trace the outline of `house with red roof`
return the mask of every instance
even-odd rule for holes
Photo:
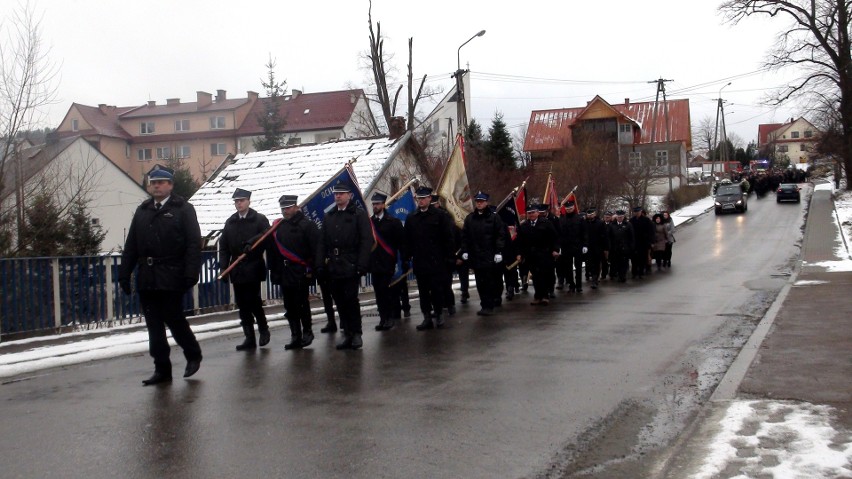
[[[815,149],[815,145],[819,130],[805,118],[793,119],[786,123],[760,124],[758,128],[758,148],[760,159],[788,160],[792,164],[797,163],[801,164],[810,163]]]
[[[671,174],[674,188],[686,183],[688,153],[692,148],[689,99],[668,100],[665,104],[659,101],[655,110],[655,102],[631,102],[628,98],[621,104],[611,104],[598,95],[586,105],[579,107],[532,111],[523,149],[530,154],[532,163],[548,163],[561,160],[561,152],[574,146],[579,138],[593,132],[596,138],[617,143],[617,162],[624,167],[637,168],[650,164],[652,179],[650,192],[656,194],[668,189],[668,179]]]

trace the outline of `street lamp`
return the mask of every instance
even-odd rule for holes
[[[465,98],[463,79],[463,75],[465,72],[461,69],[460,62],[460,49],[475,38],[483,36],[486,32],[485,30],[481,30],[459,46],[457,52],[457,70],[455,74],[457,85],[457,93],[458,97],[457,102],[457,127],[459,134],[464,134],[467,124]]]

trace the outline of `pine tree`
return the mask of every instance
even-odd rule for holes
[[[70,227],[69,236],[69,243],[67,248],[70,254],[78,256],[94,255],[99,253],[101,249],[101,245],[106,235],[102,228],[99,224],[93,224],[92,219],[86,208],[86,202],[79,198],[73,205],[71,209],[69,223]]]
[[[465,146],[467,150],[480,150],[483,146],[482,130],[481,127],[475,119],[472,119],[468,124],[465,133]]]
[[[46,256],[58,256],[67,254],[70,228],[54,198],[48,194],[43,192],[35,195],[25,210],[25,222],[20,240],[19,256],[37,257]]]
[[[174,185],[173,192],[178,195],[188,200],[198,189],[200,185],[194,178],[182,159],[172,158],[167,161],[167,166],[174,171]]]
[[[275,75],[275,70],[276,62],[270,57],[266,66],[268,70],[268,76],[265,82],[261,82],[267,94],[267,99],[264,105],[264,113],[256,117],[259,124],[263,129],[263,137],[254,140],[254,146],[257,151],[263,151],[281,147],[283,142],[283,131],[286,121],[280,114],[280,109],[286,90],[286,80],[282,82],[277,81]]]
[[[491,127],[489,129],[489,137],[484,146],[485,151],[493,165],[497,168],[503,170],[515,170],[517,167],[513,150],[511,137],[503,120],[503,115],[498,110],[493,118]]]

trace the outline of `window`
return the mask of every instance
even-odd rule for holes
[[[148,148],[144,148],[146,149],[141,149],[137,150],[137,159],[140,161],[144,161],[153,159],[152,158],[152,149]]]
[[[795,131],[791,132],[791,137],[792,139],[796,139],[799,138],[799,133],[798,131]]]
[[[190,126],[188,118],[183,120],[176,120],[175,123],[175,131],[179,132],[182,131],[188,131],[190,130]]]
[[[79,126],[78,119],[72,119],[71,122],[71,130],[76,132],[77,130],[78,132]]]
[[[211,155],[215,156],[219,156],[227,154],[226,153],[226,145],[223,143],[215,143],[210,145],[211,147]]]
[[[171,151],[170,147],[158,147],[157,150],[157,158],[162,160],[163,159],[167,159],[171,158]]]
[[[153,134],[155,131],[154,122],[142,122],[140,126],[140,133],[144,135],[145,134]]]
[[[788,146],[786,145],[779,145],[777,149],[778,152],[787,152],[788,150]]]
[[[630,152],[628,156],[629,166],[634,169],[642,168],[642,159],[641,152]]]
[[[632,133],[632,125],[630,124],[622,124],[620,125],[619,126],[619,132],[624,133]]]
[[[300,145],[301,143],[301,138],[299,137],[292,137],[287,140],[287,145]]]
[[[91,225],[96,226],[100,224],[100,222],[99,218],[91,218]]]
[[[813,132],[810,130],[806,130],[804,133],[804,138],[810,138],[813,136]]]
[[[126,144],[125,147],[125,157],[129,159],[131,156],[131,148],[129,144]]]
[[[216,117],[210,117],[210,128],[213,129],[225,129],[225,117],[223,116],[218,116]]]
[[[177,152],[177,157],[180,158],[187,158],[191,156],[191,152],[190,147],[189,145],[183,145],[178,147]]]
[[[806,152],[807,150],[808,152],[808,148],[806,144],[802,143],[800,146],[800,151]]]
[[[668,158],[668,151],[659,150],[655,152],[656,162],[656,167],[666,167],[669,165]]]

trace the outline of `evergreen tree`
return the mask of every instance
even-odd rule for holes
[[[188,200],[198,189],[200,185],[194,178],[182,159],[172,158],[167,161],[167,166],[174,171],[174,184],[173,193],[174,193]]]
[[[511,137],[503,120],[503,114],[498,111],[493,118],[491,127],[489,129],[489,137],[484,145],[484,149],[492,164],[497,168],[503,170],[513,170],[517,167],[514,154]]]
[[[99,253],[101,249],[101,245],[106,235],[102,228],[99,224],[92,224],[92,219],[86,208],[86,202],[79,198],[72,206],[70,214],[69,227],[70,225],[68,250],[69,254],[78,256],[95,255]]]
[[[42,192],[35,195],[30,203],[25,209],[25,222],[20,240],[19,255],[31,257],[52,256],[66,255],[69,242],[70,225],[63,217],[61,210],[53,197],[46,193]]]
[[[283,142],[283,131],[286,121],[280,114],[280,109],[286,90],[286,80],[282,82],[277,81],[275,75],[275,70],[276,63],[271,57],[266,65],[268,72],[267,80],[261,82],[266,92],[267,99],[264,105],[264,114],[256,116],[259,124],[263,129],[263,136],[254,140],[254,146],[257,151],[263,151],[281,147]]]
[[[484,144],[481,127],[475,119],[474,119],[469,122],[465,131],[465,151],[466,155],[473,155],[482,156]]]

